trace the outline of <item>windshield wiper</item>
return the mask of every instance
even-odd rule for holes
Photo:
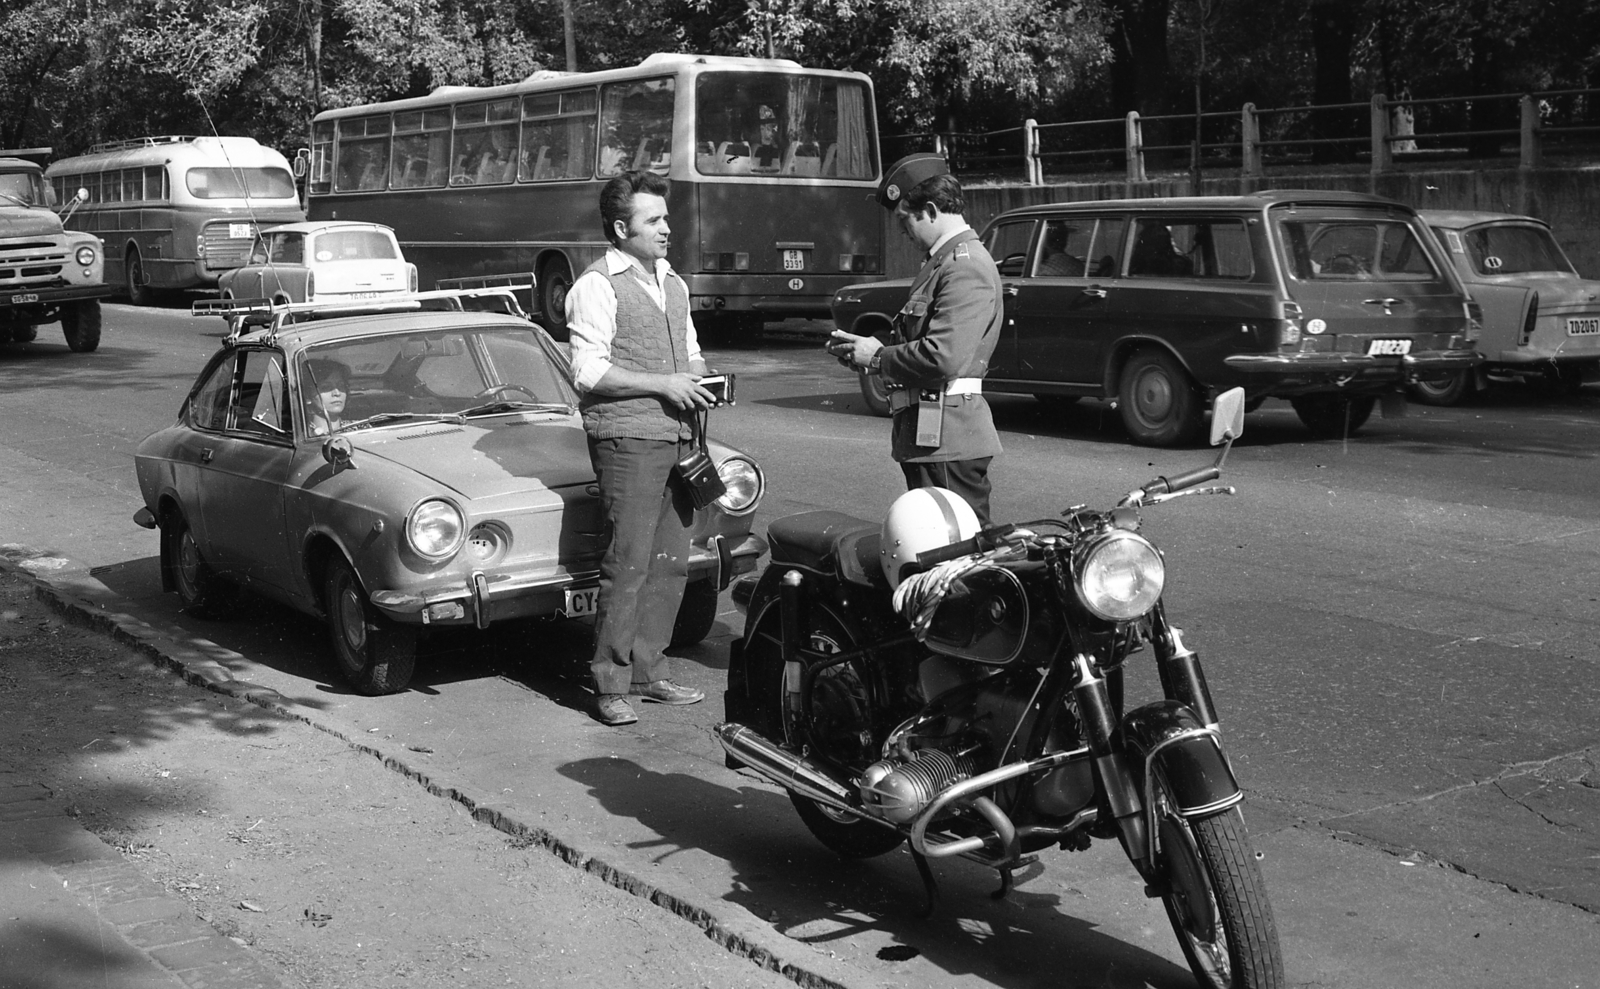
[[[375,427],[399,422],[416,420],[460,423],[464,420],[460,413],[431,413],[387,412],[377,414],[366,418],[342,425],[338,432],[345,432],[358,429]]]
[[[6,192],[0,191],[0,197],[8,200],[21,206],[28,207],[34,206],[32,202],[16,195]]]
[[[456,414],[464,418],[468,418],[481,415],[492,415],[528,411],[560,411],[566,413],[573,411],[573,407],[565,403],[539,403],[508,400],[487,403],[462,410]]]

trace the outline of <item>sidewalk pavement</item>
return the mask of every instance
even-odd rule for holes
[[[77,824],[72,809],[47,788],[12,770],[0,768],[0,989],[105,989],[277,989],[283,984],[240,945],[195,917],[187,903],[143,876],[122,854]]]

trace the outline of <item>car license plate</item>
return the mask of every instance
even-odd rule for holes
[[[357,292],[349,294],[348,298],[352,300],[367,300],[380,298],[383,294],[379,292]]]
[[[799,249],[785,249],[783,253],[783,270],[788,271],[797,271],[804,270],[804,252]]]
[[[1410,339],[1375,339],[1370,341],[1366,352],[1368,356],[1403,356],[1409,354],[1412,342]]]
[[[11,295],[11,304],[17,305],[36,302],[40,299],[36,293],[27,293],[25,294]]]
[[[1567,319],[1567,333],[1572,336],[1595,335],[1600,335],[1600,317],[1582,317]]]
[[[248,223],[229,223],[229,239],[251,239],[254,235],[254,231],[252,225]]]
[[[594,615],[597,609],[598,587],[588,587],[586,588],[566,588],[565,593],[565,605],[561,614],[567,617],[576,617]]]

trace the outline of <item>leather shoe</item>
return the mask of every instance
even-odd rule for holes
[[[622,694],[602,694],[597,697],[595,719],[608,726],[620,726],[637,722],[637,716]]]
[[[644,700],[673,706],[688,705],[702,701],[705,696],[704,691],[694,688],[680,685],[669,679],[663,679],[643,684],[635,683],[630,685],[629,693],[640,697]]]

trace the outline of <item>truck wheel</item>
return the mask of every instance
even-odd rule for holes
[[[99,300],[84,300],[66,304],[63,308],[60,315],[64,336],[70,350],[74,352],[92,352],[99,346],[102,326],[102,312]]]
[[[148,306],[153,304],[155,294],[147,282],[147,275],[143,266],[140,252],[135,248],[128,252],[124,266],[126,290],[130,303],[136,306]]]
[[[1194,384],[1181,364],[1165,350],[1145,349],[1134,353],[1124,368],[1120,383],[1118,408],[1124,425],[1134,442],[1142,445],[1167,447],[1181,445],[1192,441],[1203,425],[1203,406]]]
[[[546,263],[539,276],[542,315],[545,328],[557,341],[567,341],[569,334],[565,311],[565,300],[574,280],[566,260],[555,259]]]

